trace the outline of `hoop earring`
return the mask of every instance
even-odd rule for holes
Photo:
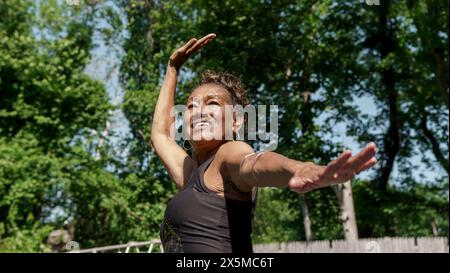
[[[182,142],[182,146],[184,150],[191,150],[192,149],[192,145],[188,142],[190,141],[185,140]],[[189,143],[189,148],[186,148],[185,142],[186,144],[186,142]]]

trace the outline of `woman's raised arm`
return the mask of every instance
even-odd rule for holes
[[[195,167],[195,162],[189,156],[176,142],[170,135],[171,126],[174,126],[174,116],[170,114],[174,105],[176,86],[178,73],[182,65],[189,57],[192,54],[204,46],[210,41],[215,38],[215,34],[210,34],[198,40],[193,38],[182,47],[174,51],[170,58],[167,69],[154,112],[151,131],[151,144],[160,158],[173,181],[175,182],[178,188],[182,188],[189,178],[191,173]]]

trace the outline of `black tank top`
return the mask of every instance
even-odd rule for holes
[[[205,171],[213,160],[214,155],[197,168],[189,181],[182,190],[173,197],[168,204],[163,221],[160,228],[160,236],[165,252],[172,253],[184,252],[187,253],[209,253],[213,252],[224,253],[253,253],[251,239],[253,210],[256,203],[256,194],[252,195],[252,200],[242,201],[222,197],[209,191],[204,184],[203,175]]]

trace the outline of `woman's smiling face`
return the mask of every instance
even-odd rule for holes
[[[212,83],[202,84],[193,91],[186,103],[187,111],[184,116],[184,124],[186,127],[187,138],[194,147],[198,148],[208,144],[208,146],[223,143],[225,136],[225,105],[232,105],[232,99],[228,91],[219,85]]]

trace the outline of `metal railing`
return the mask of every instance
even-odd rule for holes
[[[69,250],[68,253],[103,253],[107,252],[128,253],[151,253],[158,248],[154,246],[159,246],[159,252],[163,254],[163,248],[160,240],[152,240],[144,242],[129,242],[125,244],[112,245],[108,246],[99,247],[84,249],[80,250],[78,244],[72,241],[66,245],[66,249]],[[142,248],[145,248],[145,251],[141,251]]]

